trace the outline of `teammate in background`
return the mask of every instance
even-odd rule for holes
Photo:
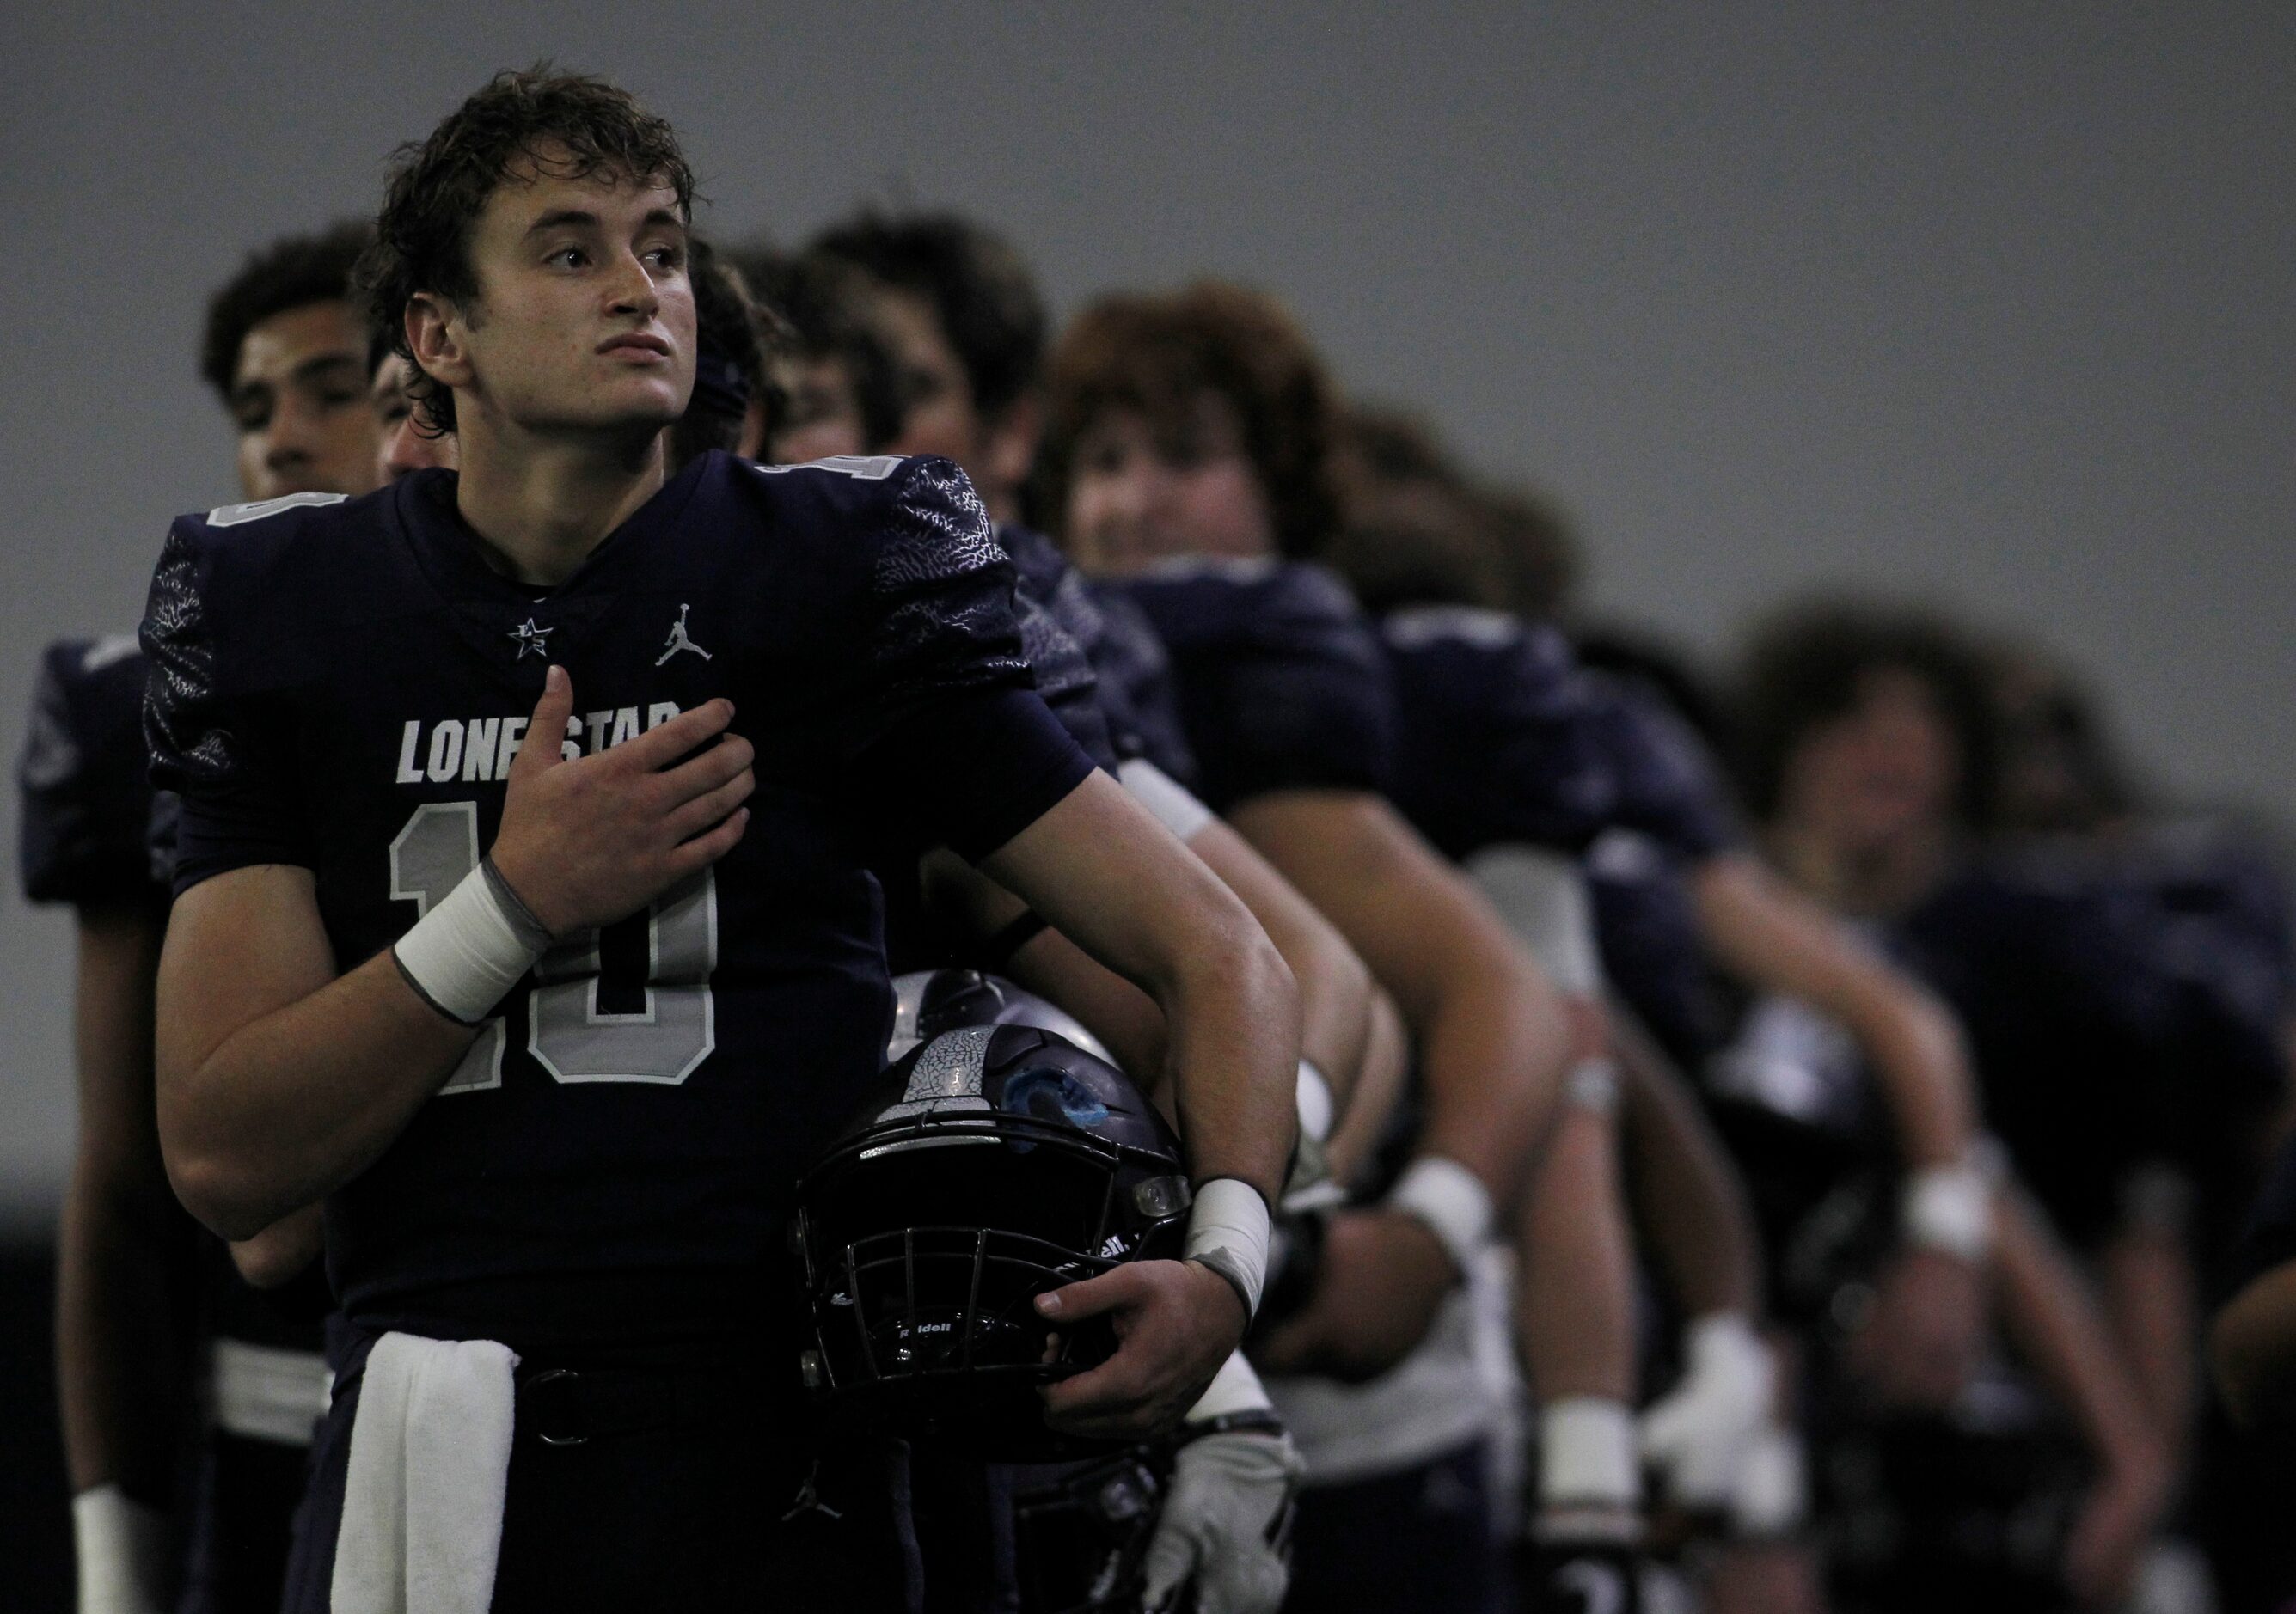
[[[230,509],[172,528],[146,616],[157,778],[184,793],[176,896],[161,974],[158,1057],[161,1140],[173,1181],[195,1215],[241,1237],[324,1195],[344,1337],[287,1607],[392,1593],[401,1565],[443,1578],[398,1590],[414,1603],[570,1607],[895,1602],[905,1575],[877,1453],[808,1447],[795,1426],[792,1317],[774,1270],[789,1189],[881,1061],[890,996],[852,827],[890,819],[954,845],[1159,1002],[1198,1192],[1185,1262],[1133,1264],[1038,1300],[1048,1328],[1114,1314],[1121,1345],[1111,1360],[1046,1392],[1047,1413],[1072,1430],[1122,1434],[1162,1423],[1194,1397],[1249,1321],[1290,1129],[1297,1008],[1282,963],[1242,910],[1077,753],[1030,691],[1008,608],[1009,570],[962,475],[931,459],[771,472],[713,452],[666,479],[661,433],[688,406],[696,332],[685,256],[690,176],[670,128],[603,82],[541,71],[500,75],[400,160],[367,271],[430,425],[456,432],[460,476],[428,471],[354,503]]]
[[[791,258],[762,244],[728,250],[757,302],[783,326],[769,347],[768,380],[776,396],[774,427],[762,456],[771,463],[798,463],[823,458],[884,453],[902,427],[902,409],[892,355],[870,317],[871,291],[864,273],[840,260],[812,252]]]
[[[1382,798],[1391,739],[1390,695],[1369,626],[1330,575],[1288,559],[1322,539],[1335,514],[1329,479],[1330,397],[1318,363],[1288,321],[1256,296],[1222,287],[1168,296],[1114,298],[1093,306],[1064,335],[1050,368],[1046,486],[1069,553],[1089,574],[1121,581],[1168,645],[1204,798],[1339,928],[1393,998],[1417,1044],[1425,1115],[1394,1191],[1331,1217],[1319,1279],[1304,1311],[1254,1350],[1268,1368],[1370,1381],[1359,1393],[1326,1376],[1270,1386],[1308,1460],[1290,1607],[1478,1609],[1501,1606],[1506,1581],[1490,1516],[1493,1403],[1475,1356],[1471,1290],[1493,1230],[1510,1215],[1533,1146],[1549,1119],[1570,1036],[1552,986],[1495,913],[1398,818]]]
[[[1467,490],[1431,470],[1373,455],[1351,430],[1346,521],[1328,552],[1379,622],[1398,696],[1397,804],[1443,853],[1459,861],[1572,998],[1584,1044],[1565,1115],[1534,1191],[1517,1314],[1546,1430],[1536,1501],[1527,1515],[1527,1591],[1538,1607],[1578,1608],[1608,1592],[1621,1608],[1638,1606],[1644,1497],[1631,1437],[1639,1366],[1621,1154],[1637,1168],[1626,1176],[1678,1316],[1687,1320],[1682,1379],[1644,1421],[1643,1454],[1661,1476],[1664,1502],[1694,1515],[1727,1515],[1754,1446],[1772,1416],[1772,1362],[1759,1336],[1761,1260],[1743,1186],[1677,1073],[1608,1004],[1582,858],[1603,833],[1629,826],[1695,835],[1706,814],[1607,741],[1601,705],[1559,633],[1469,602],[1492,594],[1496,559]],[[1603,1471],[1570,1462],[1577,1429],[1607,1426],[1622,1457]],[[1607,1249],[1608,1258],[1557,1263],[1540,1251]]]
[[[347,295],[347,277],[366,239],[365,225],[346,223],[319,235],[284,238],[253,257],[210,302],[201,354],[201,374],[221,397],[235,428],[240,486],[250,502],[307,492],[358,495],[373,487],[373,426],[365,406],[366,341],[361,313]]]
[[[2180,1150],[2194,1132],[2190,1111],[2219,1101],[2209,1086],[2239,1075],[2178,1062],[2183,1011],[2152,956],[2149,915],[2124,902],[2095,866],[2038,848],[1979,859],[1974,839],[1992,803],[1993,717],[1978,660],[1948,628],[1910,612],[1823,606],[1780,615],[1749,646],[1741,681],[1744,780],[1771,858],[1807,893],[1875,928],[1954,1004],[1969,1031],[1989,1123],[2076,1254],[2104,1274],[2178,1249]],[[2125,1584],[2161,1503],[2166,1462],[2182,1438],[2181,1419],[2161,1414],[2186,1397],[2180,1387],[2156,1389],[2151,1405],[2119,1364],[2121,1354],[2150,1362],[2147,1341],[2182,1333],[2173,1357],[2188,1365],[2190,1315],[2174,1301],[2177,1284],[2108,1282],[2110,1393],[2070,1402],[2097,1452],[2100,1471],[2068,1551],[2066,1575],[2090,1599]],[[2013,1271],[2006,1295],[2013,1311],[2031,1299]]]
[[[891,353],[903,452],[944,455],[966,467],[995,521],[1017,521],[1042,430],[1041,372],[1046,318],[1024,260],[1004,240],[955,215],[889,216],[870,211],[820,233],[808,253],[850,264],[870,278],[869,323]]]
[[[324,1396],[316,1317],[283,1318],[234,1283],[222,1248],[206,1243],[175,1206],[157,1151],[149,1031],[167,894],[146,841],[152,809],[140,717],[146,662],[130,638],[59,643],[46,652],[23,766],[22,874],[32,900],[70,902],[79,911],[76,1022],[79,1136],[59,1250],[58,1374],[83,1609],[89,1614],[176,1606],[198,1610],[275,1608],[303,1457]],[[284,238],[254,255],[210,299],[200,365],[235,424],[241,490],[251,500],[301,492],[362,492],[377,480],[376,433],[359,387],[364,349],[347,290],[365,230],[347,225],[319,235]],[[182,1442],[195,1433],[199,1453],[185,1497]]]
[[[1300,1109],[1304,1147],[1292,1182],[1319,1176],[1316,1155],[1371,1063],[1386,1061],[1374,1086],[1400,1081],[1400,1045],[1374,1036],[1373,1020],[1382,1010],[1365,966],[1334,928],[1243,840],[1185,788],[1194,774],[1152,629],[1128,602],[1095,594],[1048,538],[1011,519],[996,523],[997,538],[1017,566],[1019,598],[1082,650],[1092,687],[1091,732],[1071,731],[1183,842],[1235,892],[1264,926],[1295,975],[1303,1012]],[[964,219],[867,217],[825,238],[863,243],[866,274],[820,251],[816,281],[844,270],[884,324],[900,321],[919,347],[956,365],[952,384],[921,392],[890,445],[905,453],[957,447],[991,508],[1017,508],[1021,489],[1008,479],[1033,458],[1045,324],[1034,288],[1012,249]],[[1296,1471],[1297,1459],[1265,1435],[1205,1433],[1180,1448],[1190,1483],[1176,1487],[1150,1554],[1149,1594],[1164,1597],[1192,1562],[1204,1566],[1196,1595],[1209,1614],[1241,1606],[1226,1601],[1255,1575],[1253,1536],[1263,1536],[1271,1483]],[[1053,930],[1037,927],[985,881],[953,881],[942,858],[934,881],[939,906],[970,911],[973,931],[1006,938],[998,957],[985,961],[1078,1014],[1133,1069],[1152,1074],[1160,1063],[1163,1029],[1152,1004]],[[1189,1430],[1217,1432],[1223,1420],[1267,1404],[1241,1362],[1232,1384],[1190,1413]],[[1007,401],[994,424],[980,416],[975,365]],[[882,303],[906,298],[905,313],[885,315]],[[1227,1542],[1230,1564],[1208,1561]],[[959,345],[943,318],[969,332]],[[1055,711],[1070,708],[1048,690]],[[921,1507],[931,1493],[920,1477]]]

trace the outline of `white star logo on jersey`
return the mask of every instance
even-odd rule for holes
[[[508,635],[515,641],[519,647],[516,660],[522,660],[529,653],[546,659],[546,638],[555,628],[539,627],[530,617],[518,627],[510,631]]]
[[[693,651],[706,660],[714,659],[710,653],[690,639],[686,627],[689,605],[681,603],[678,616],[668,634],[665,650],[657,660],[656,666],[660,667],[681,651]]]

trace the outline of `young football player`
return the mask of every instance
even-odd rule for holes
[[[1330,1218],[1318,1283],[1304,1311],[1255,1350],[1264,1364],[1292,1374],[1275,1398],[1308,1456],[1292,1605],[1300,1607],[1488,1609],[1505,1598],[1505,1575],[1489,1513],[1492,1405],[1474,1356],[1469,1284],[1550,1111],[1570,1039],[1552,986],[1496,914],[1397,816],[1382,797],[1391,740],[1390,693],[1371,627],[1331,575],[1286,559],[1321,537],[1336,514],[1329,482],[1330,397],[1319,366],[1292,324],[1261,298],[1210,286],[1170,297],[1104,299],[1063,335],[1050,369],[1046,482],[1068,552],[1087,573],[1121,581],[1168,646],[1204,799],[1338,927],[1393,998],[1418,1045],[1425,1115],[1391,1192]],[[1373,1381],[1358,1394],[1336,1380]]]
[[[670,127],[603,82],[543,70],[499,75],[402,158],[390,180],[366,274],[432,426],[456,433],[460,473],[420,472],[371,499],[261,503],[177,521],[157,570],[145,627],[157,780],[183,793],[176,901],[161,970],[157,1060],[161,1143],[178,1193],[212,1227],[242,1238],[322,1196],[343,1334],[286,1606],[898,1605],[906,1578],[881,1452],[805,1438],[779,1218],[795,1181],[882,1061],[890,1003],[860,833],[888,823],[955,847],[1160,1004],[1197,1189],[1185,1262],[1134,1262],[1037,1300],[1049,1329],[1113,1315],[1121,1344],[1111,1359],[1046,1391],[1047,1415],[1075,1432],[1129,1435],[1177,1417],[1235,1345],[1259,1294],[1267,1219],[1290,1143],[1298,1015],[1287,972],[1246,912],[1078,752],[1031,690],[1010,610],[1010,570],[962,473],[934,459],[769,470],[712,452],[668,478],[662,438],[692,392],[696,321],[685,258],[691,176]]]
[[[1771,859],[1805,892],[1875,928],[1955,1005],[1970,1035],[1988,1123],[2074,1250],[2111,1272],[2118,1248],[2173,1249],[2178,1235],[2154,1184],[2175,1176],[2193,1129],[2184,1110],[2206,1103],[2206,1066],[2177,1062],[2177,1004],[2148,948],[2150,929],[2089,866],[2059,855],[1973,856],[1973,832],[1987,821],[1992,782],[1991,717],[1980,667],[1949,628],[1911,614],[1844,607],[1790,611],[1773,619],[1748,650],[1742,683],[1744,774]],[[2067,1575],[2087,1597],[2124,1582],[2159,1506],[2159,1455],[2182,1435],[2160,1421],[2140,1440],[2100,1441],[2103,1463],[2067,1559]],[[2161,1323],[2128,1300],[2161,1302],[2175,1286],[2106,1286],[2121,1340],[2103,1353],[2141,1345]],[[2101,1415],[2144,1421],[2143,1393],[2129,1388]]]
[[[145,662],[132,639],[62,643],[47,651],[24,769],[24,883],[33,899],[71,902],[79,911],[78,1013],[79,1134],[59,1256],[58,1369],[84,1610],[139,1610],[171,1606],[180,1576],[185,1609],[271,1608],[276,1602],[305,1449],[324,1401],[317,1313],[324,1309],[324,1285],[313,1281],[282,1310],[236,1282],[223,1248],[194,1234],[168,1196],[154,1135],[149,1027],[166,896],[146,840],[153,812],[140,717]],[[306,492],[360,493],[376,483],[375,430],[359,385],[365,350],[348,283],[366,229],[346,225],[319,234],[283,238],[254,255],[209,300],[201,368],[235,424],[239,484],[250,499]],[[179,1440],[194,1425],[201,1431],[185,1518],[176,1522]],[[197,1270],[191,1315],[183,1315],[187,1266]]]

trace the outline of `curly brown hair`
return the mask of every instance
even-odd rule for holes
[[[1048,369],[1048,422],[1040,469],[1044,485],[1040,507],[1057,524],[1064,515],[1071,463],[1080,437],[1101,414],[1113,409],[1138,409],[1160,437],[1184,433],[1200,395],[1209,390],[1228,400],[1241,419],[1245,449],[1267,497],[1279,551],[1290,558],[1320,558],[1339,522],[1334,458],[1339,412],[1334,389],[1319,356],[1295,320],[1272,297],[1234,284],[1207,281],[1167,294],[1117,294],[1095,302],[1074,319],[1054,351]]]
[[[420,143],[407,143],[396,152],[373,242],[360,260],[357,279],[375,329],[414,369],[408,390],[429,429],[440,434],[455,429],[453,393],[421,372],[404,332],[404,310],[417,293],[430,292],[467,309],[480,291],[469,252],[471,231],[490,199],[521,160],[556,177],[580,178],[600,172],[675,190],[681,213],[690,216],[695,182],[673,128],[622,90],[595,77],[561,72],[545,61],[526,70],[500,71]]]
[[[1980,832],[1991,827],[1997,777],[1997,722],[1982,663],[1972,642],[1944,617],[1917,607],[1850,599],[1820,598],[1787,606],[1769,615],[1748,637],[1735,677],[1736,767],[1746,804],[1758,819],[1768,820],[1780,811],[1789,767],[1798,747],[1811,731],[1855,709],[1872,674],[1902,671],[1917,676],[1935,700],[1958,752],[1959,782],[1953,811],[1963,828]]]

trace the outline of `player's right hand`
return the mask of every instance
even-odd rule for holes
[[[489,853],[498,871],[554,938],[604,926],[642,908],[675,883],[720,858],[738,842],[749,820],[744,802],[754,788],[752,745],[727,730],[734,714],[731,701],[718,698],[599,754],[569,761],[560,747],[575,705],[570,675],[553,665],[509,774],[502,824]]]

